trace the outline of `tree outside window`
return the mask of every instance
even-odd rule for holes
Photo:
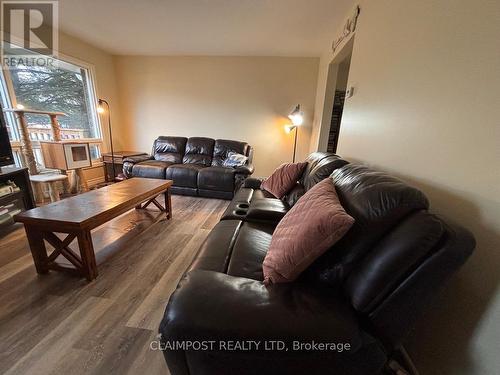
[[[67,116],[58,117],[61,128],[62,139],[88,139],[97,141],[92,144],[91,150],[93,159],[100,158],[99,145],[101,141],[101,135],[96,108],[96,99],[90,71],[87,67],[61,60],[57,60],[53,66],[30,66],[20,65],[3,71],[3,76],[0,82],[3,107],[22,106],[27,109],[56,112],[64,112]],[[51,139],[50,122],[48,116],[31,114],[26,114],[30,136],[33,141]],[[6,116],[11,141],[18,141],[18,136],[14,116]]]

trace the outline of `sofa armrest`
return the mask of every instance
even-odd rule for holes
[[[433,250],[413,271],[406,272],[405,276],[392,291],[369,315],[373,328],[381,337],[392,343],[402,343],[419,317],[445,283],[466,261],[474,251],[476,244],[474,236],[466,228],[453,224],[443,223],[445,232],[438,248]],[[393,255],[395,249],[391,248]]]
[[[153,156],[149,155],[137,155],[139,156],[134,156],[128,157],[123,160],[125,162],[133,163],[135,164],[144,161],[149,160],[153,160],[154,158]]]
[[[245,174],[245,175],[249,175],[253,174],[254,170],[254,168],[253,164],[248,164],[246,165],[235,167],[236,173]]]
[[[257,200],[253,202],[248,209],[245,217],[246,221],[267,222],[277,224],[286,214],[289,210],[289,206],[282,201],[278,199],[266,199],[264,200]]]
[[[129,178],[133,177],[132,174],[132,170],[134,165],[141,162],[154,159],[153,156],[147,155],[137,155],[139,156],[134,156],[125,158],[123,161],[123,172],[126,177]]]
[[[260,178],[251,177],[246,179],[245,180],[242,186],[242,187],[247,188],[256,189],[260,189],[261,184],[263,180],[264,179]]]
[[[341,297],[335,298],[331,289],[323,289],[298,283],[277,284],[265,286],[262,282],[250,279],[230,276],[222,273],[202,270],[192,270],[184,276],[170,300],[160,327],[162,342],[189,340],[213,340],[217,341],[232,340],[280,340],[286,343],[294,341],[307,341],[348,343],[353,350],[360,346],[362,334],[351,308]]]

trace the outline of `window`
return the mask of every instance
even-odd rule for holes
[[[82,63],[76,63],[65,60],[57,60],[53,66],[30,66],[20,65],[3,71],[0,80],[0,91],[3,108],[12,108],[22,106],[27,109],[65,113],[68,116],[58,116],[58,120],[61,127],[61,138],[66,139],[87,139],[91,145],[91,153],[94,160],[99,159],[101,155],[100,148],[102,141],[96,106],[97,101],[93,85],[90,67],[86,66]],[[38,141],[52,139],[52,134],[49,117],[45,115],[27,114],[25,116],[28,123],[28,131],[33,144],[35,156],[39,164],[43,165],[43,162]],[[9,134],[16,158],[20,161],[20,152],[19,137],[15,115],[6,111],[5,116]]]

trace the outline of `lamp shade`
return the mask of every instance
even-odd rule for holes
[[[98,101],[97,112],[101,114],[105,112],[105,110],[103,106],[104,104],[104,100],[100,99]]]
[[[297,104],[293,111],[288,115],[288,118],[292,121],[293,125],[298,126],[302,125],[304,119],[303,117],[303,113],[300,109],[300,104]]]

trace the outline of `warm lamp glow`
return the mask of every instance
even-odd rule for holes
[[[303,116],[301,115],[295,115],[293,116],[289,116],[289,117],[293,124],[297,126],[302,125],[303,121]]]
[[[105,113],[105,109],[103,105],[108,103],[106,101],[102,99],[98,99],[98,104],[97,111],[100,115],[101,114]]]
[[[288,124],[284,126],[285,132],[288,134],[296,128],[296,127],[297,126]]]
[[[23,106],[25,105],[19,104],[18,104],[17,103],[16,108],[21,110],[26,108]]]
[[[294,109],[288,116],[288,118],[292,121],[293,125],[298,126],[302,125],[303,123],[304,118],[303,117],[303,113],[300,109],[300,104],[297,104],[297,105]]]

